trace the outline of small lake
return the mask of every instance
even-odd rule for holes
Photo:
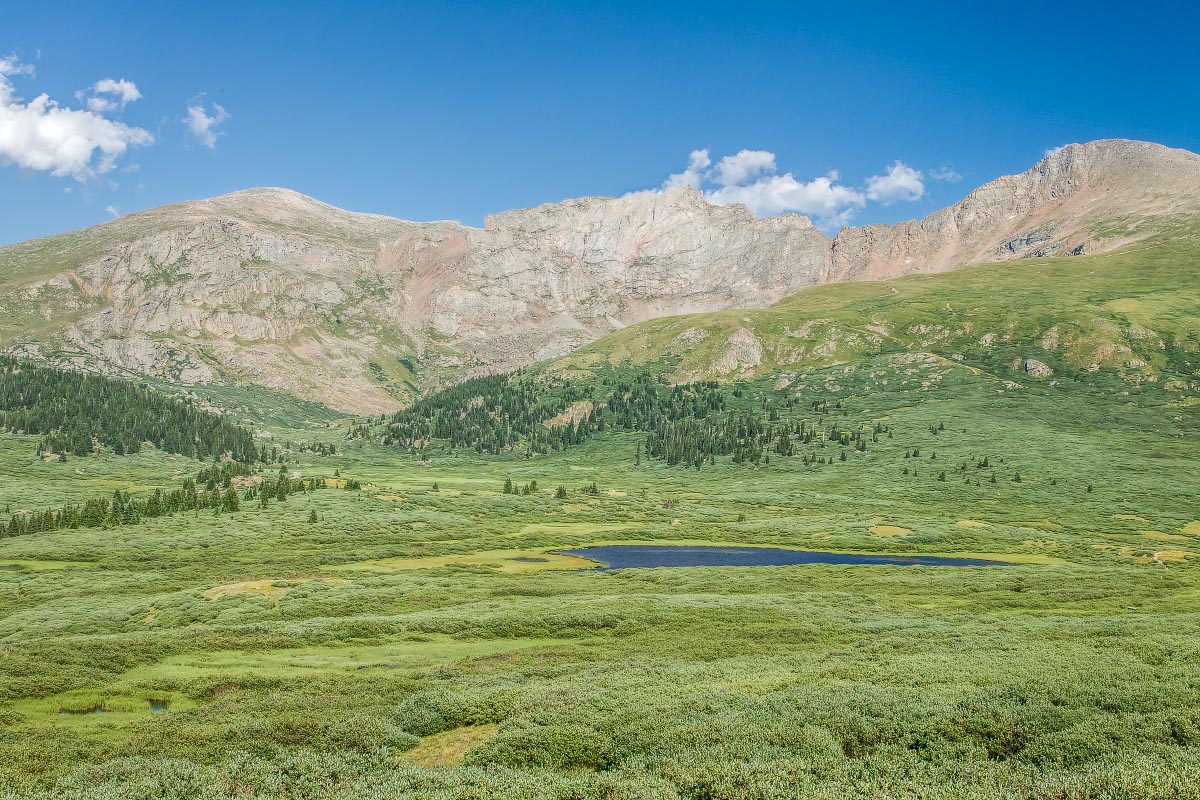
[[[956,557],[855,554],[762,547],[667,545],[610,545],[559,551],[564,554],[585,558],[602,563],[600,570],[636,568],[715,566],[785,566],[811,564],[978,567],[1007,566],[1006,562]]]

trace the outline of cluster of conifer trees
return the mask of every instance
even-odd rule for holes
[[[145,386],[106,377],[42,366],[8,356],[0,356],[0,430],[42,436],[39,451],[80,456],[91,454],[98,443],[120,454],[137,452],[143,442],[151,442],[160,450],[200,459],[224,455],[243,462],[266,460],[267,453],[256,446],[251,433],[220,415],[197,408],[192,402],[159,394]]]
[[[282,467],[276,476],[258,475],[247,464],[236,462],[223,462],[201,470],[195,478],[186,478],[179,489],[165,491],[159,488],[146,497],[136,498],[117,489],[110,498],[91,498],[80,504],[69,503],[58,509],[48,509],[34,512],[12,511],[7,522],[0,522],[0,537],[21,535],[74,528],[131,525],[150,519],[192,511],[210,510],[216,513],[240,511],[243,502],[258,500],[260,507],[265,508],[273,501],[283,501],[290,495],[305,492],[313,492],[325,485],[322,479],[291,478]],[[241,489],[235,483],[235,478],[244,478]]]
[[[732,387],[729,399],[720,383],[709,381],[670,386],[650,373],[600,380],[598,392],[568,381],[538,383],[520,373],[473,379],[426,398],[389,418],[381,441],[421,453],[438,441],[452,448],[473,448],[476,452],[495,454],[524,448],[528,455],[563,449],[605,431],[646,432],[644,457],[665,461],[669,465],[702,466],[724,455],[736,463],[761,463],[773,453],[785,457],[801,456],[806,463],[831,460],[803,450],[805,445],[830,443],[863,451],[887,429],[879,423],[874,428],[846,429],[833,420],[841,413],[841,404],[819,399],[804,406],[797,396],[746,398],[743,387]],[[372,429],[361,425],[350,435],[370,435]],[[792,419],[798,410],[811,419]],[[636,458],[639,463],[643,452],[639,443]]]
[[[730,456],[733,463],[761,463],[769,460],[772,452],[787,459],[799,455],[805,463],[828,463],[832,458],[819,455],[803,448],[815,442],[821,448],[827,443],[866,452],[868,442],[877,442],[880,434],[888,433],[887,428],[878,422],[873,428],[843,429],[836,421],[822,428],[815,420],[784,420],[775,407],[766,415],[747,413],[727,414],[701,419],[672,420],[650,432],[645,441],[646,457],[664,460],[667,464],[699,467],[715,463],[716,456]],[[838,455],[841,461],[847,460],[843,451]]]
[[[586,441],[597,433],[609,430],[633,431],[652,430],[667,420],[706,416],[725,408],[725,398],[715,381],[670,387],[648,374],[603,385],[606,393],[595,403],[593,391],[581,384],[564,381],[540,385],[520,373],[475,378],[417,401],[414,405],[392,415],[381,438],[384,444],[398,445],[419,452],[435,441],[445,442],[450,448],[470,448],[479,453],[498,454],[522,448],[530,455],[555,451]],[[351,431],[350,436],[370,434],[366,427]],[[576,403],[587,403],[583,409],[573,409]]]

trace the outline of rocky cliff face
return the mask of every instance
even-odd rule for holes
[[[1155,232],[1165,219],[1200,212],[1200,155],[1151,143],[1122,140],[1106,140],[1071,146],[1049,155],[1024,174],[1002,177],[977,189],[960,202],[920,220],[892,226],[879,225],[843,229],[834,240],[827,281],[884,279],[906,274],[944,272],[963,265],[1020,258],[1074,255],[1110,250]]]
[[[493,215],[481,230],[447,222],[415,223],[343,211],[283,189],[259,189],[141,212],[89,229],[0,249],[0,346],[82,368],[189,383],[225,381],[259,384],[360,414],[389,409],[429,386],[467,374],[515,367],[565,352],[619,327],[665,315],[767,305],[814,283],[943,271],[968,263],[1109,249],[1157,230],[1166,219],[1200,210],[1200,156],[1147,143],[1112,141],[1067,147],[1021,175],[998,179],[923,221],[845,230],[832,241],[795,214],[757,220],[742,206],[713,207],[688,187],[616,198],[585,198]]]

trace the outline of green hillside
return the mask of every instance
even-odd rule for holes
[[[1054,378],[1137,386],[1155,382],[1166,391],[1194,396],[1200,363],[1200,232],[1189,226],[1116,252],[1101,255],[1025,260],[967,267],[943,275],[903,277],[894,281],[832,284],[805,290],[770,308],[668,318],[637,325],[593,343],[553,363],[554,370],[585,371],[600,363],[668,363],[673,377],[686,380],[759,376],[777,370],[788,375],[881,354],[927,352],[983,370],[998,379],[1028,381],[1012,363],[1039,360],[1054,370]]]

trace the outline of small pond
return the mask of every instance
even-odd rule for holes
[[[76,707],[64,708],[60,708],[59,713],[60,716],[75,716],[107,713],[108,710],[103,703],[92,706]]]
[[[855,554],[759,547],[670,545],[608,545],[558,551],[564,554],[585,558],[602,563],[601,569],[713,566],[783,566],[811,564],[978,567],[1005,566],[1007,562],[954,557]]]

